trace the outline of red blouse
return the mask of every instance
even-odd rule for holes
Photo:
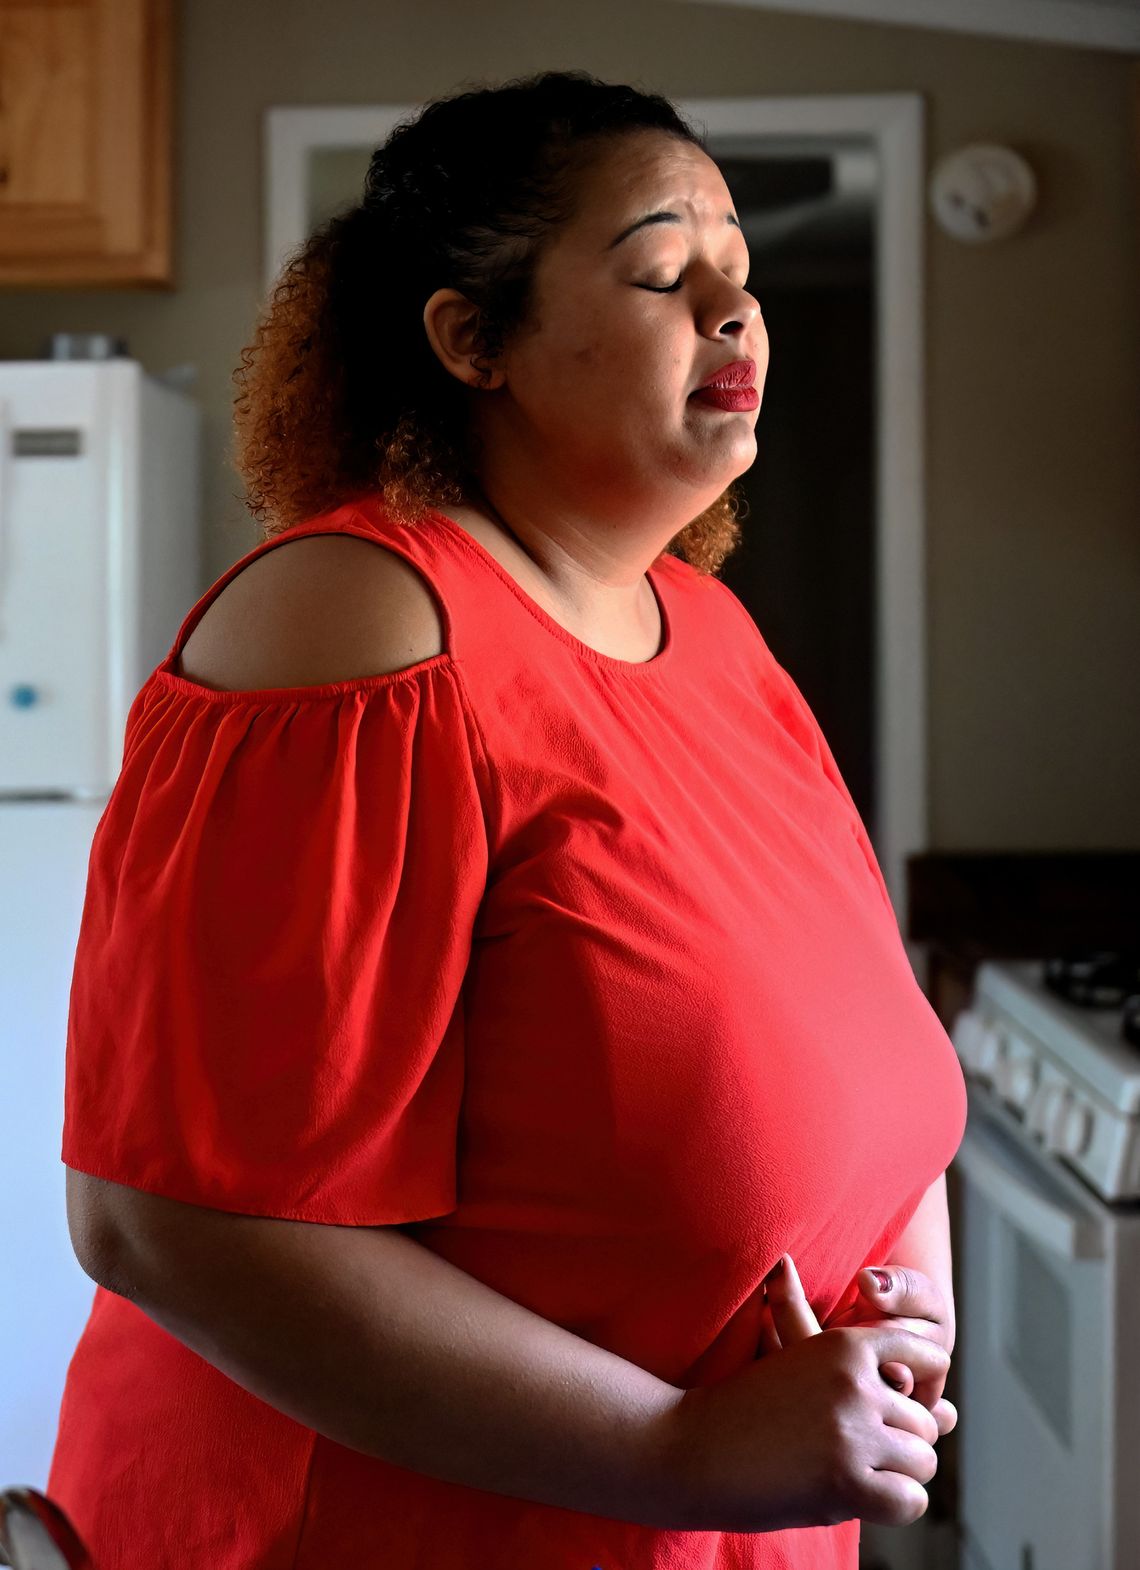
[[[640,664],[595,652],[552,619],[476,539],[441,513],[404,526],[370,500],[311,518],[250,550],[196,604],[129,710],[121,772],[94,835],[70,1001],[62,1161],[138,1189],[226,1211],[339,1225],[407,1224],[418,1241],[525,1307],[682,1388],[708,1384],[742,1371],[757,1352],[764,1274],[788,1250],[821,1325],[854,1301],[859,1267],[882,1259],[956,1151],[965,1126],[965,1087],[953,1048],[913,974],[870,842],[812,712],[739,601],[722,582],[664,554],[649,571],[665,634],[657,656]],[[337,1445],[247,1392],[121,1297],[100,1288],[69,1368],[48,1491],[70,1515],[102,1570],[597,1570],[856,1570],[859,1522],[758,1534],[659,1530],[440,1481]],[[260,553],[313,533],[352,533],[399,554],[425,578],[441,609],[446,651],[401,671],[306,687],[217,692],[176,674],[177,651],[216,593]]]

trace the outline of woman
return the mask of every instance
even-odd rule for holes
[[[663,99],[570,72],[436,100],[374,153],[363,202],[313,235],[279,281],[240,374],[238,462],[267,537],[203,595],[131,707],[122,772],[96,834],[72,991],[64,1145],[74,1246],[99,1289],[67,1380],[49,1492],[71,1515],[102,1569],[671,1570],[856,1566],[860,1517],[897,1524],[917,1518],[953,1408],[941,1398],[953,1337],[943,1175],[964,1130],[965,1090],[952,1048],[912,975],[870,842],[809,707],[716,571],[738,538],[730,483],[750,465],[769,348],[730,194],[699,139]],[[893,1287],[877,1299],[868,1266],[886,1265]]]

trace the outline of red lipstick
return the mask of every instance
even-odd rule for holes
[[[690,400],[711,407],[734,412],[750,410],[759,407],[759,397],[754,386],[757,368],[753,359],[735,359],[710,374],[690,395]]]

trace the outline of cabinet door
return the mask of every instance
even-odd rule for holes
[[[0,0],[0,286],[171,286],[171,0]]]

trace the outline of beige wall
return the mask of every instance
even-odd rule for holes
[[[927,222],[928,492],[931,844],[942,849],[1140,847],[1140,589],[1137,163],[1131,99],[1133,62],[1121,55],[939,32],[657,0],[421,0],[384,4],[353,0],[183,0],[177,29],[176,288],[173,292],[0,291],[0,357],[37,357],[49,331],[102,330],[126,335],[133,354],[154,372],[187,360],[197,362],[205,432],[203,529],[209,582],[257,539],[227,461],[232,370],[256,314],[261,287],[262,113],[270,105],[414,102],[468,82],[548,68],[581,67],[680,97],[920,91],[928,104],[928,163],[970,139],[1008,141],[1034,163],[1042,205],[1022,236],[990,249],[958,246]]]

